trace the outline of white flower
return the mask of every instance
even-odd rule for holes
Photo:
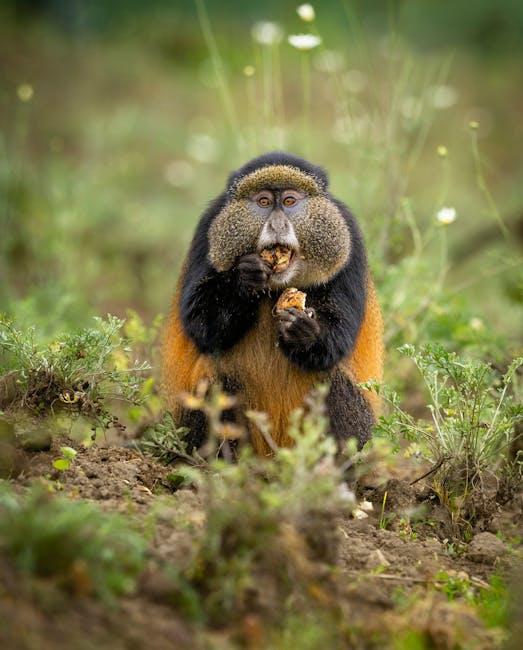
[[[310,4],[306,3],[298,6],[296,11],[301,19],[306,22],[313,22],[315,18],[315,12],[314,7]]]
[[[271,45],[280,43],[282,41],[284,34],[282,27],[278,23],[269,21],[261,21],[254,24],[251,31],[253,39],[261,45]]]
[[[322,41],[321,37],[313,34],[298,34],[294,35],[289,35],[288,40],[289,44],[299,50],[305,51],[310,50],[318,46]]]
[[[184,160],[173,160],[168,163],[164,169],[164,177],[167,183],[175,187],[183,187],[189,185],[192,181],[194,177],[194,168],[190,163]]]
[[[457,217],[457,213],[455,207],[443,207],[437,212],[436,216],[437,220],[442,224],[447,225],[453,223]]]
[[[21,84],[17,87],[17,93],[18,97],[22,102],[26,102],[30,101],[33,96],[34,92],[33,87],[29,84],[25,83]]]
[[[470,318],[469,325],[473,330],[478,331],[483,329],[484,327],[484,323],[481,318],[476,317]]]
[[[437,86],[433,86],[429,88],[429,97],[432,104],[436,109],[447,109],[454,105],[458,99],[458,93],[456,89],[449,85],[441,85]]]
[[[210,135],[203,133],[194,133],[190,138],[187,144],[186,150],[189,156],[201,163],[210,163],[217,159],[218,153],[218,144],[215,138]]]

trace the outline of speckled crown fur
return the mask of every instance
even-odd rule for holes
[[[234,199],[238,199],[245,198],[265,188],[280,189],[292,187],[297,190],[300,190],[311,196],[317,196],[323,193],[324,189],[319,179],[304,172],[296,167],[285,165],[272,165],[263,167],[244,176],[235,181],[229,191],[229,195]]]
[[[277,151],[265,154],[248,162],[230,175],[227,184],[227,194],[230,199],[245,197],[250,193],[254,192],[263,187],[272,187],[276,189],[286,186],[296,187],[296,189],[302,189],[311,195],[325,194],[328,186],[328,176],[324,169],[292,154]]]

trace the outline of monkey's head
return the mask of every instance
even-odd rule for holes
[[[290,154],[276,152],[264,155],[251,161],[230,176],[227,184],[225,205],[214,218],[209,230],[209,260],[218,271],[230,270],[239,256],[279,245],[287,246],[292,252],[290,263],[286,271],[272,274],[270,283],[273,288],[288,286],[304,287],[327,282],[348,262],[351,246],[351,237],[348,225],[340,210],[327,193],[328,179],[324,170]]]

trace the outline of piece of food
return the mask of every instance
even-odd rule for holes
[[[263,250],[260,255],[271,267],[274,273],[280,273],[284,271],[289,267],[292,255],[292,250],[285,246],[281,245],[277,245],[273,247]]]
[[[301,311],[305,311],[306,293],[300,291],[296,288],[287,288],[281,295],[276,303],[275,310],[278,311],[291,308],[295,308]]]

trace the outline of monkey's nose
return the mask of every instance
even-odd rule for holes
[[[276,210],[271,215],[267,224],[269,231],[280,237],[290,234],[290,225],[289,221],[282,211]]]

